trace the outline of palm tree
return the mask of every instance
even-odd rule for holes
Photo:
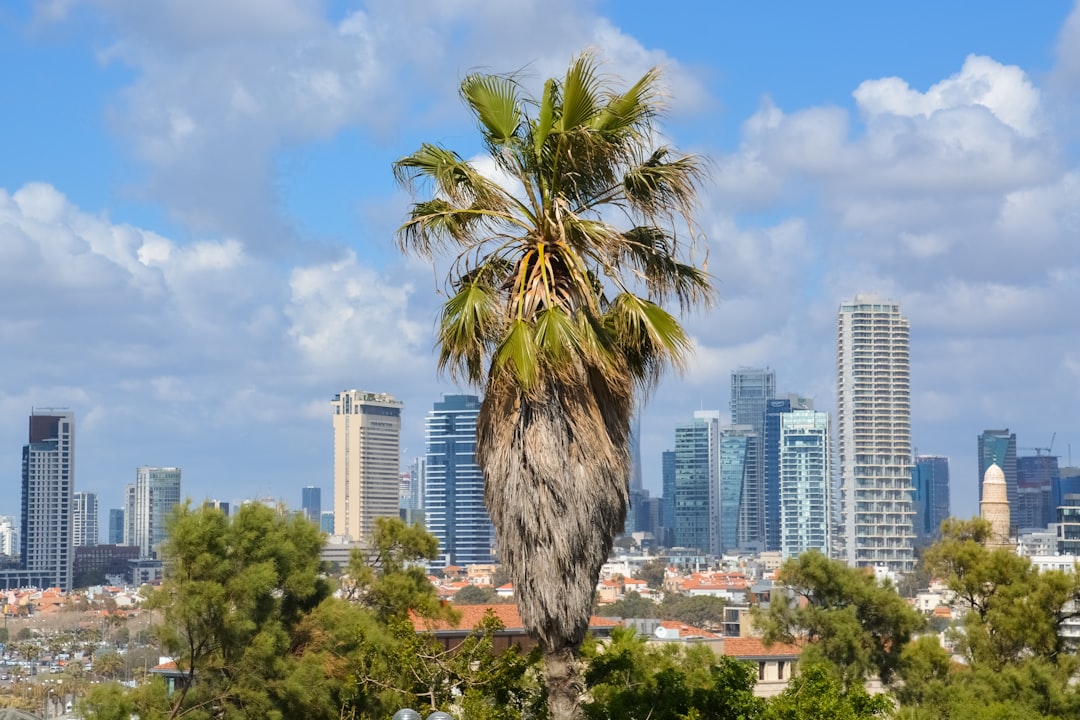
[[[614,539],[623,527],[628,500],[628,432],[636,393],[653,387],[667,367],[680,367],[691,345],[678,320],[661,306],[674,299],[683,310],[712,298],[709,276],[687,257],[697,237],[692,211],[702,168],[700,160],[654,144],[653,121],[663,108],[656,68],[624,90],[615,89],[590,52],[573,59],[564,78],[546,80],[541,98],[531,97],[514,75],[470,74],[462,83],[461,96],[478,121],[484,144],[501,177],[495,180],[452,151],[429,143],[394,163],[395,176],[417,199],[397,236],[402,249],[433,260],[448,250],[454,259],[447,278],[447,296],[437,331],[440,371],[486,390],[477,423],[476,457],[485,475],[485,498],[495,529],[500,560],[509,572],[525,627],[537,638],[545,655],[549,708],[554,719],[577,716],[581,679],[576,654],[587,629],[595,586]]]

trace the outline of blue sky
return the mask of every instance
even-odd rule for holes
[[[1080,99],[1080,16],[1071,2],[1030,3],[675,3],[547,1],[463,0],[445,3],[325,0],[45,0],[6,3],[0,11],[0,462],[8,481],[0,513],[17,513],[19,458],[31,406],[66,406],[78,413],[77,487],[99,492],[102,508],[116,507],[138,464],[179,465],[192,498],[270,496],[298,505],[304,484],[331,489],[329,398],[346,387],[391,392],[405,401],[404,463],[422,451],[423,416],[440,393],[456,389],[435,375],[431,344],[437,285],[431,267],[399,256],[391,239],[409,201],[393,184],[389,164],[424,141],[442,142],[470,157],[480,152],[473,127],[456,98],[457,81],[470,69],[520,70],[538,84],[585,47],[597,47],[613,74],[632,79],[654,64],[662,65],[673,97],[662,130],[677,146],[710,156],[714,169],[700,206],[721,303],[686,320],[698,349],[688,373],[665,380],[647,404],[642,425],[645,485],[659,488],[660,452],[673,444],[673,426],[701,407],[727,409],[730,371],[740,365],[773,367],[781,390],[812,395],[821,409],[834,408],[835,310],[858,291],[899,300],[912,325],[913,436],[919,452],[952,458],[954,513],[975,513],[975,437],[984,428],[1010,426],[1022,447],[1045,447],[1053,434],[1064,465],[1075,439],[1079,465],[1080,308],[1080,177],[1073,131]]]

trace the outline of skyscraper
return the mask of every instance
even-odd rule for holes
[[[20,543],[20,569],[0,572],[0,587],[9,588],[26,586],[71,588],[73,551],[72,546],[72,501],[75,463],[74,444],[74,416],[70,411],[33,411],[29,419],[29,443],[22,448],[22,505]]]
[[[73,498],[73,532],[73,547],[97,545],[99,541],[98,518],[98,501],[97,494],[93,492],[75,492]]]
[[[307,486],[302,489],[302,511],[307,519],[314,523],[319,524],[321,520],[321,488],[312,486]]]
[[[0,516],[0,555],[17,558],[20,554],[19,527],[16,518],[12,516]]]
[[[1012,522],[1018,529],[1045,528],[1056,521],[1057,511],[1054,502],[1054,490],[1060,487],[1060,472],[1057,455],[1040,454],[1033,456],[1017,457],[1017,501],[1011,513]]]
[[[426,443],[425,521],[427,530],[439,540],[439,559],[431,563],[431,567],[441,568],[450,565],[486,564],[493,562],[493,527],[484,502],[484,483],[482,470],[475,460],[476,434],[476,421],[480,405],[479,397],[472,395],[445,395],[442,401],[435,402],[425,421]]]
[[[766,549],[766,506],[764,438],[765,417],[769,400],[775,397],[776,387],[775,372],[768,368],[739,368],[731,373],[731,393],[730,404],[731,422],[733,426],[750,426],[758,438],[751,453],[747,458],[746,486],[742,490],[739,523],[739,545],[745,548]]]
[[[331,511],[322,511],[320,518],[320,530],[327,534],[333,534],[334,530],[334,513]]]
[[[629,489],[632,492],[636,490],[639,491],[643,489],[641,458],[640,434],[641,432],[640,416],[636,412],[631,419],[630,426],[630,433],[628,439],[628,443],[631,463],[630,466]]]
[[[790,394],[785,397],[778,397],[767,400],[764,419],[763,436],[764,493],[765,549],[769,551],[781,551],[780,498],[780,445],[781,415],[794,410],[813,410],[813,400],[794,394]]]
[[[159,467],[144,466],[136,468],[136,482],[126,487],[127,506],[125,510],[126,533],[123,544],[139,547],[141,558],[156,557],[160,545],[167,537],[166,521],[175,507],[181,503],[181,469],[177,467]]]
[[[120,545],[124,544],[124,533],[125,525],[123,508],[113,508],[109,510],[108,544],[116,545]]]
[[[719,516],[718,521],[719,541],[711,552],[728,553],[757,545],[760,541],[755,525],[746,521],[746,506],[752,502],[746,496],[759,486],[757,474],[760,443],[754,427],[747,425],[735,425],[721,428],[719,443]]]
[[[691,422],[681,424],[676,427],[675,447],[674,540],[676,546],[696,549],[703,552],[719,553],[719,439],[720,411],[698,411]]]
[[[897,303],[869,295],[858,295],[854,301],[841,304],[838,315],[837,394],[843,557],[851,566],[883,566],[894,572],[909,572],[914,568],[911,472],[909,325]]]
[[[378,517],[399,517],[400,437],[402,403],[389,394],[348,390],[335,395],[332,401],[334,445],[334,503],[335,535],[347,536],[354,542],[364,542],[370,538]]]
[[[947,456],[917,455],[912,470],[913,502],[914,515],[913,528],[918,544],[923,545],[928,544],[938,537],[941,524],[950,515],[949,476],[949,465]]]
[[[981,503],[986,470],[995,463],[1004,472],[1008,501],[1011,506],[1015,506],[1017,499],[1017,446],[1016,435],[1006,428],[985,430],[978,436],[979,490],[979,498]]]
[[[662,454],[662,495],[660,509],[659,525],[662,529],[662,537],[658,537],[658,541],[665,547],[670,547],[674,542],[676,481],[676,453],[672,450],[664,450]]]
[[[831,445],[828,413],[809,410],[793,410],[780,415],[779,476],[781,554],[784,559],[795,557],[809,550],[817,550],[828,556],[830,552],[831,524]]]

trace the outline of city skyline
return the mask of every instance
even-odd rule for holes
[[[698,407],[727,408],[728,376],[739,367],[766,367],[834,414],[833,326],[837,304],[863,291],[898,301],[912,322],[912,444],[922,453],[949,457],[955,515],[978,513],[979,476],[974,440],[984,429],[1010,427],[1021,448],[1054,445],[1063,466],[1080,462],[1080,434],[1072,418],[1080,396],[1080,332],[1068,313],[1080,300],[1080,244],[1074,243],[1072,214],[1080,195],[1080,160],[1073,122],[1080,90],[1080,22],[1075,3],[1055,0],[1023,8],[996,1],[970,8],[923,1],[897,5],[673,6],[660,13],[638,1],[451,5],[418,18],[408,3],[281,0],[251,22],[237,22],[236,2],[204,3],[188,13],[180,2],[13,2],[0,13],[0,76],[12,109],[0,123],[0,341],[7,369],[0,383],[0,467],[17,473],[25,413],[32,407],[69,406],[80,421],[80,491],[97,492],[101,508],[118,507],[132,467],[162,462],[182,466],[191,499],[294,498],[308,484],[330,491],[333,469],[326,397],[348,386],[393,393],[402,402],[401,465],[422,454],[425,408],[441,393],[478,392],[438,378],[432,347],[439,286],[430,266],[401,258],[391,240],[408,203],[391,178],[390,163],[424,141],[438,141],[478,156],[484,148],[457,97],[458,80],[472,68],[519,72],[527,84],[562,71],[573,54],[595,45],[612,74],[631,79],[653,64],[663,65],[670,85],[670,111],[657,130],[678,147],[710,156],[713,176],[703,183],[700,224],[719,291],[717,306],[686,318],[696,352],[683,376],[666,377],[642,411],[640,441],[644,487],[660,495],[663,450],[672,448],[674,427]],[[420,47],[402,40],[420,31],[431,40]],[[11,499],[0,514],[19,514]]]

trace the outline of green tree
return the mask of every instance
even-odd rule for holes
[[[411,611],[425,617],[447,617],[453,613],[442,606],[421,562],[437,558],[438,540],[418,524],[409,525],[397,518],[377,518],[369,550],[354,549],[342,581],[342,589],[346,598],[375,612],[379,619],[385,621],[393,617],[404,617]]]
[[[660,617],[685,623],[697,627],[712,629],[722,626],[724,619],[724,610],[726,603],[722,598],[707,596],[692,596],[677,594],[669,594],[665,599],[660,608]]]
[[[659,606],[651,600],[643,597],[635,591],[629,591],[624,594],[623,598],[615,602],[599,606],[595,613],[603,617],[636,618],[653,618],[659,616]]]
[[[671,298],[684,308],[711,298],[711,285],[705,272],[682,260],[686,238],[696,238],[692,207],[702,166],[696,158],[654,146],[653,120],[662,108],[658,70],[652,70],[625,90],[611,87],[590,53],[574,58],[564,78],[546,80],[541,98],[532,98],[513,75],[470,74],[462,81],[461,97],[478,122],[484,145],[506,182],[494,181],[453,151],[428,143],[394,163],[396,179],[419,196],[397,236],[404,250],[432,258],[448,250],[455,257],[438,331],[439,365],[455,378],[484,388],[485,396],[478,419],[476,456],[485,473],[485,497],[496,532],[499,555],[513,583],[524,625],[544,649],[550,715],[557,720],[576,716],[581,684],[576,652],[584,639],[599,571],[624,523],[628,497],[628,440],[635,390],[653,387],[667,367],[680,364],[691,344],[677,320],[661,306]],[[624,228],[611,223],[615,216],[629,220]]]
[[[637,577],[647,583],[648,587],[654,590],[659,591],[663,590],[666,574],[667,564],[665,560],[661,558],[655,558],[642,564],[637,573]]]
[[[117,679],[121,677],[125,668],[125,661],[122,655],[115,652],[107,652],[94,657],[93,674],[109,679]]]
[[[898,664],[904,646],[926,622],[888,583],[879,583],[868,569],[852,568],[839,561],[830,560],[817,551],[809,551],[786,561],[779,571],[776,589],[787,588],[795,597],[776,591],[772,593],[768,611],[755,613],[755,623],[762,629],[766,642],[807,640],[811,643],[803,652],[803,661],[825,660],[835,665],[845,683],[852,686],[875,672],[887,684]]]
[[[719,720],[755,720],[762,717],[765,703],[753,694],[756,678],[753,666],[716,653],[704,645],[649,645],[644,637],[636,635],[632,629],[616,628],[608,645],[601,649],[594,645],[585,648],[590,661],[586,676],[589,698],[583,708],[587,720],[620,720],[624,718],[648,718],[652,720],[680,720],[697,717]]]
[[[168,572],[160,590],[150,594],[150,606],[162,612],[163,622],[157,629],[162,645],[186,675],[177,692],[168,699],[168,717],[205,717],[208,704],[215,708],[213,716],[227,720],[234,717],[286,717],[282,709],[291,706],[290,691],[296,687],[288,683],[291,628],[330,595],[330,588],[318,571],[323,538],[314,525],[301,518],[284,516],[261,504],[244,504],[232,519],[211,507],[178,507],[168,524],[169,536],[162,549]],[[141,695],[139,715],[147,718],[162,699],[149,690]]]
[[[1007,548],[986,547],[992,533],[986,520],[975,518],[968,521],[950,519],[942,524],[942,538],[925,552],[925,561],[928,569],[943,580],[956,596],[956,606],[962,614],[962,631],[955,634],[955,639],[971,664],[986,663],[998,669],[1009,663],[1019,663],[1030,657],[1040,657],[1052,662],[1073,662],[1061,627],[1066,621],[1080,616],[1080,573],[1056,571],[1039,572],[1030,561]]]
[[[453,603],[457,605],[482,605],[499,604],[504,600],[490,587],[483,587],[474,585],[470,585],[456,592],[453,598]]]
[[[886,695],[870,695],[862,684],[857,683],[846,685],[834,672],[834,668],[827,665],[810,663],[804,665],[781,693],[770,700],[764,720],[870,720],[874,718],[887,717],[893,709],[893,701]],[[974,715],[969,717],[986,717]]]

